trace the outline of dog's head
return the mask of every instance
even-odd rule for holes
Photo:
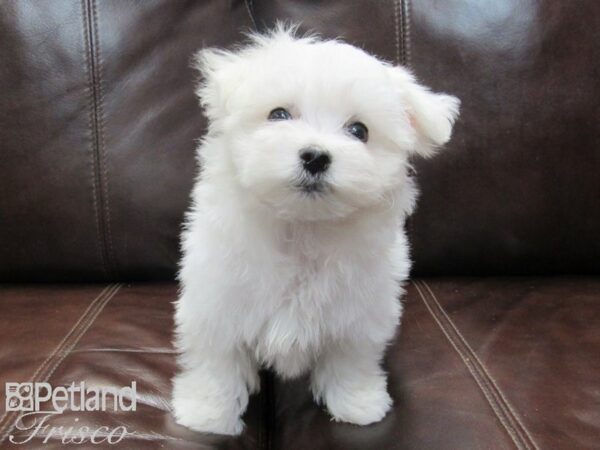
[[[459,101],[453,96],[433,93],[419,84],[407,70],[383,62],[355,47],[335,40],[321,40],[314,37],[295,38],[293,31],[281,27],[269,34],[253,36],[251,44],[233,52],[205,48],[197,54],[196,63],[203,76],[197,92],[210,122],[206,148],[215,140],[219,140],[218,151],[227,154],[207,156],[212,161],[229,167],[220,173],[229,173],[243,189],[281,217],[296,220],[328,220],[345,217],[354,212],[388,200],[408,182],[409,156],[414,153],[429,156],[450,138],[453,123],[458,114]]]

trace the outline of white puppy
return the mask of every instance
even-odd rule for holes
[[[296,377],[310,370],[313,398],[324,403],[335,420],[364,425],[381,420],[393,404],[386,388],[386,376],[380,365],[386,345],[393,337],[401,314],[400,294],[411,264],[403,225],[418,195],[408,173],[411,154],[431,155],[435,148],[449,140],[459,104],[458,99],[422,88],[407,70],[383,62],[357,48],[339,41],[294,37],[294,32],[281,27],[269,34],[252,36],[250,44],[233,52],[211,49],[200,50],[195,61],[204,78],[197,91],[209,121],[209,129],[198,150],[201,169],[183,237],[183,259],[180,272],[181,294],[176,306],[177,345],[182,370],[174,379],[173,405],[176,421],[195,430],[226,434],[240,434],[249,394],[259,390],[259,367],[270,367],[283,378]]]

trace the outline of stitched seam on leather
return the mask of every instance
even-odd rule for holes
[[[97,1],[91,0],[92,12],[93,50],[95,54],[95,62],[94,67],[96,71],[97,99],[96,105],[98,122],[98,141],[98,153],[103,156],[100,160],[101,177],[103,192],[104,220],[105,222],[105,238],[107,246],[107,259],[114,276],[116,276],[116,263],[113,246],[111,219],[109,195],[108,162],[108,155],[105,140],[105,122],[103,101],[104,103],[104,94],[102,78],[102,71],[103,64],[99,36],[98,32],[99,24],[97,9]]]
[[[257,30],[258,30],[257,22],[255,18],[255,16],[254,5],[253,0],[244,0],[245,5],[248,13],[250,17],[252,23],[256,31]]]
[[[503,414],[506,418],[510,426],[517,434],[526,447],[527,448],[531,448],[525,442],[525,440],[517,425],[504,405],[491,384],[490,381],[481,368],[481,362],[477,360],[476,356],[470,347],[466,346],[466,341],[461,340],[461,336],[457,335],[458,331],[449,318],[444,312],[442,307],[436,300],[431,290],[425,282],[421,280],[422,286],[429,291],[433,302],[436,304],[438,312],[440,312],[445,319],[446,325],[451,326],[448,330],[450,334],[454,333],[455,342],[458,346],[462,347],[462,351],[471,362],[472,360],[472,366],[477,372],[489,393],[494,399],[495,404],[501,409]]]
[[[94,106],[95,102],[94,97],[94,84],[92,70],[91,53],[91,48],[89,38],[89,27],[90,27],[86,4],[86,0],[81,0],[82,17],[83,21],[84,55],[85,62],[88,79],[88,84],[86,89],[88,93],[89,114],[88,121],[88,127],[92,141],[90,155],[93,206],[96,225],[97,238],[96,241],[105,274],[108,275],[107,257],[104,246],[103,233],[103,227],[100,220],[101,208],[99,205],[97,192],[100,188],[97,173],[97,161],[95,149],[96,133],[94,124],[96,111]]]
[[[89,348],[87,349],[77,350],[73,350],[72,353],[128,353],[151,354],[177,354],[177,351],[172,349],[154,349],[150,348],[146,349],[128,348]]]
[[[535,449],[539,448],[526,427],[525,426],[514,408],[507,399],[497,383],[476,353],[471,347],[458,328],[450,318],[439,302],[436,296],[430,287],[425,281],[420,280],[424,287],[429,291],[430,295],[442,314],[446,319],[448,323],[454,330],[456,334],[461,341],[468,352],[478,365],[483,373],[482,376],[486,377],[493,390],[498,398],[498,402],[505,407],[507,416],[513,420],[513,424],[518,433],[519,431],[521,436],[525,441],[529,440],[529,444]]]
[[[410,67],[410,34],[411,30],[410,21],[410,0],[394,0],[394,12],[396,31],[396,56],[397,64]],[[412,214],[405,218],[406,234],[411,237],[415,235],[414,224],[414,219]]]
[[[410,10],[411,4],[410,0],[402,0],[402,28],[403,32],[402,37],[403,64],[404,65],[409,67],[411,63],[410,40],[411,29],[410,18]]]
[[[393,12],[395,32],[395,61],[397,65],[401,65],[401,58],[400,43],[401,39],[400,24],[400,0],[393,0]]]
[[[62,350],[58,356],[57,360],[49,371],[45,377],[45,381],[49,381],[56,370],[65,359],[72,351],[80,340],[82,338],[92,325],[108,303],[116,294],[123,285],[116,285],[110,294],[106,296],[102,302],[100,302],[94,312],[89,315],[89,318],[86,323],[80,330],[77,336],[72,341],[70,346]]]
[[[108,205],[108,183],[106,157],[106,149],[104,145],[103,102],[103,95],[101,77],[101,63],[98,39],[98,24],[95,0],[84,0],[83,3],[86,28],[86,43],[88,55],[87,61],[88,65],[88,73],[91,96],[90,108],[92,119],[92,150],[94,161],[94,173],[96,185],[97,207],[97,214],[100,225],[100,241],[103,254],[103,261],[105,273],[109,277],[114,276],[114,263],[110,217],[110,213]]]
[[[73,326],[51,353],[38,368],[30,378],[30,382],[42,381],[47,381],[59,365],[74,347],[84,334],[106,304],[120,289],[122,285],[119,284],[106,286],[97,297],[88,306]],[[0,443],[3,442],[13,429],[20,415],[15,410],[14,414],[6,412],[2,419],[7,419],[0,428]],[[57,359],[50,370],[47,370],[55,357]],[[15,416],[17,416],[17,420],[11,421]],[[69,348],[67,352],[64,351]]]
[[[522,439],[513,426],[509,425],[509,420],[505,413],[500,407],[490,391],[489,386],[486,386],[485,380],[475,366],[469,356],[464,354],[461,350],[457,341],[451,335],[451,333],[447,326],[445,326],[440,317],[434,310],[416,281],[412,281],[413,284],[416,288],[422,301],[432,317],[449,342],[461,359],[469,372],[484,395],[490,406],[515,445],[519,450],[524,449],[526,450],[530,448]]]

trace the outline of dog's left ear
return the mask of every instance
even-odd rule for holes
[[[406,111],[411,125],[415,130],[417,138],[413,151],[427,158],[435,153],[436,149],[450,140],[454,123],[459,114],[460,100],[453,96],[441,93],[435,93],[418,83],[412,73],[403,68],[395,66],[389,68],[391,79],[406,106]]]
[[[238,59],[234,53],[223,50],[210,48],[205,48],[196,53],[193,60],[193,67],[199,71],[202,77],[196,88],[196,93],[207,116],[211,121],[215,121],[226,115],[228,103],[228,100],[240,83],[241,71],[235,69],[236,63]]]

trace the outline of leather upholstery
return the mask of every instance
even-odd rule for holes
[[[492,279],[443,279],[414,281],[409,288],[405,302],[406,310],[400,335],[388,351],[386,365],[390,378],[390,390],[395,402],[394,411],[380,423],[365,429],[333,423],[323,411],[312,404],[305,381],[277,384],[275,391],[276,402],[274,447],[289,449],[476,449],[588,449],[597,448],[600,434],[599,385],[600,361],[596,355],[600,344],[598,304],[599,279],[496,278]]]
[[[408,64],[427,85],[459,95],[464,104],[452,143],[436,159],[415,161],[423,197],[409,228],[417,275],[599,273],[600,244],[596,233],[600,219],[600,155],[598,137],[600,127],[599,86],[600,3],[593,0],[570,2],[500,0],[495,2],[422,0],[416,1],[336,0],[316,3],[307,0],[197,1],[56,0],[50,3],[27,0],[11,0],[0,3],[0,60],[11,62],[0,66],[0,144],[1,148],[0,181],[0,280],[75,280],[172,279],[177,264],[179,228],[195,173],[194,140],[202,135],[205,123],[192,91],[195,75],[189,66],[191,53],[202,46],[228,46],[241,39],[240,31],[272,26],[276,20],[302,21],[304,29],[316,30],[326,36],[340,36],[392,62]]]
[[[600,83],[600,1],[563,2],[547,0],[326,0],[144,0],[7,0],[0,2],[0,281],[13,283],[0,285],[0,405],[5,405],[4,382],[48,381],[55,386],[84,381],[93,386],[122,386],[138,382],[137,412],[99,413],[68,411],[52,419],[52,425],[124,425],[137,434],[112,449],[229,449],[585,449],[600,448],[600,239]],[[180,226],[195,173],[194,140],[202,135],[206,123],[194,97],[190,55],[201,46],[229,46],[240,40],[242,31],[268,28],[278,20],[301,21],[303,27],[331,37],[340,36],[394,63],[409,65],[426,85],[458,95],[464,103],[454,138],[438,158],[414,161],[422,193],[417,212],[408,223],[417,279],[408,285],[402,327],[385,360],[395,409],[380,423],[365,428],[335,423],[309,396],[306,379],[283,383],[267,371],[261,375],[261,393],[252,397],[243,435],[237,438],[200,435],[175,425],[169,412],[170,380],[176,368],[172,345],[172,303],[178,292],[174,283]],[[36,438],[24,446],[9,445],[7,435],[24,436],[13,427],[17,415],[0,410],[0,448],[84,448]]]
[[[121,424],[137,435],[117,445],[93,445],[88,442],[89,448],[116,448],[137,449],[166,448],[178,449],[199,448],[258,448],[265,436],[262,423],[263,405],[259,397],[254,398],[246,415],[247,430],[237,441],[213,436],[202,436],[175,424],[170,414],[170,380],[175,372],[175,355],[172,346],[172,301],[176,298],[177,288],[174,283],[131,285],[114,283],[100,286],[6,286],[0,293],[0,383],[31,380],[49,383],[54,386],[85,382],[87,387],[113,386],[118,387],[129,386],[133,380],[137,382],[137,411],[84,412],[66,411],[47,422],[52,426],[63,424],[82,426],[88,425],[93,431],[101,425],[113,428]],[[68,448],[57,437],[42,445],[44,435],[24,444],[11,445],[7,437],[12,434],[19,442],[31,433],[15,430],[13,425],[17,419],[17,413],[5,413],[3,408],[0,423],[0,448],[62,449]],[[5,405],[5,393],[3,388],[0,394],[1,405]]]
[[[84,381],[90,386],[125,386],[137,381],[138,403],[137,412],[66,412],[49,423],[77,423],[90,426],[122,424],[137,434],[110,448],[138,449],[169,448],[289,449],[466,449],[588,449],[597,448],[600,425],[598,378],[600,362],[597,356],[600,347],[599,280],[588,278],[458,278],[414,280],[407,288],[403,326],[387,355],[385,365],[390,377],[390,391],[396,403],[392,412],[380,423],[367,427],[335,423],[311,400],[306,379],[289,382],[278,381],[270,374],[263,375],[261,393],[252,397],[244,434],[237,439],[197,434],[175,425],[169,413],[170,379],[176,370],[172,345],[172,301],[177,297],[174,283],[94,286],[6,286],[0,295],[0,385],[7,381],[27,380],[48,381],[54,386]],[[66,448],[56,439],[42,446],[40,438],[21,446],[9,445],[5,439],[0,448]],[[13,415],[0,419],[0,439],[6,435],[24,436],[8,426],[16,420]],[[1,391],[1,405],[6,401]]]
[[[241,38],[241,31],[250,29],[251,21],[244,1],[182,1],[58,0],[41,4],[34,0],[9,0],[0,4],[0,61],[11,61],[0,65],[0,158],[0,280],[13,281],[159,279],[172,279],[178,259],[178,235],[195,173],[195,140],[203,134],[204,120],[193,92],[196,74],[191,68],[191,54],[203,45],[223,46]]]
[[[434,159],[417,163],[422,194],[411,232],[416,264],[415,271],[419,273],[484,275],[509,274],[600,273],[600,240],[595,238],[600,222],[600,144],[600,84],[596,81],[600,72],[600,3],[593,0],[566,2],[528,0],[476,1],[419,0],[412,3],[410,45],[411,65],[422,80],[436,88],[455,93],[462,101],[461,116],[447,150]]]

